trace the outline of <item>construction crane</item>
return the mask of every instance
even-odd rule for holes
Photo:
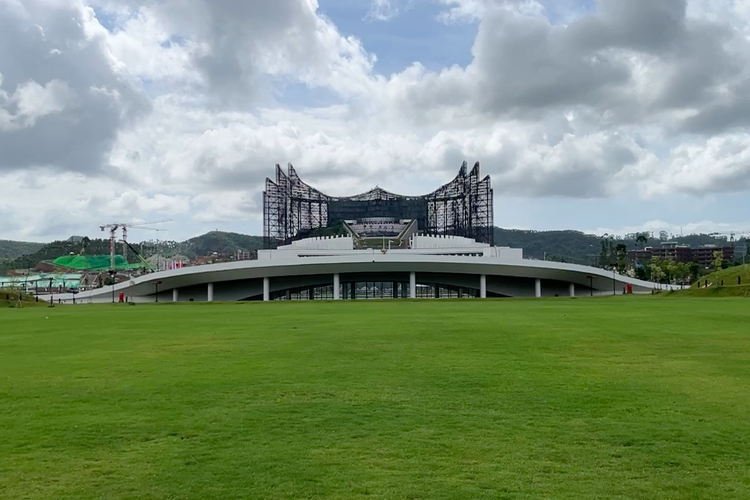
[[[122,229],[123,255],[127,263],[127,251],[129,246],[127,242],[128,232],[128,228],[134,228],[153,231],[167,231],[163,229],[143,227],[149,225],[171,222],[171,219],[166,219],[162,220],[145,222],[119,223],[114,223],[102,225],[100,227],[101,231],[110,230],[110,269],[115,270],[116,266],[115,259],[116,233],[118,229]]]

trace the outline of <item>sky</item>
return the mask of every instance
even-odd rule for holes
[[[597,233],[750,231],[750,2],[735,0],[0,0],[0,239],[47,241],[77,235],[99,236],[102,223],[172,219],[161,233],[132,230],[130,239],[185,239],[214,229],[262,235],[262,195],[265,178],[273,176],[275,165],[293,163],[302,179],[330,195],[353,195],[376,186],[407,195],[426,194],[452,179],[465,159],[493,178],[496,226],[536,230],[573,229]]]

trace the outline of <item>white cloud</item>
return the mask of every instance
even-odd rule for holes
[[[395,17],[399,14],[398,6],[395,0],[372,0],[371,7],[367,14],[366,18],[371,20],[380,21],[387,21]]]
[[[744,33],[745,35],[750,36],[750,3],[743,0],[690,0],[688,3],[688,11],[692,17],[701,18],[728,23]]]
[[[746,2],[725,0],[600,0],[594,13],[576,12],[553,22],[541,2],[530,0],[439,0],[443,23],[476,22],[478,30],[469,64],[433,70],[418,62],[391,76],[377,74],[375,52],[323,15],[316,0],[261,2],[190,0],[0,0],[0,104],[0,167],[9,185],[47,198],[57,191],[50,185],[33,186],[18,173],[45,167],[45,179],[69,187],[63,194],[68,215],[97,224],[113,218],[166,214],[200,223],[258,220],[263,182],[275,163],[294,162],[304,178],[330,194],[349,194],[379,185],[408,194],[428,192],[452,177],[462,160],[479,161],[493,178],[496,194],[535,198],[607,198],[623,196],[656,199],[678,193],[692,196],[750,190],[750,48],[748,37],[750,14]],[[38,232],[49,227],[39,222],[63,216],[47,210],[52,204],[37,201],[37,208],[20,198],[2,210],[25,211],[24,224]],[[406,3],[381,0],[372,3],[371,20],[396,16]],[[314,106],[305,99],[307,93],[325,94],[324,105]],[[103,198],[82,196],[93,189]],[[75,184],[60,180],[75,173]]]
[[[38,118],[62,112],[68,107],[75,104],[76,99],[75,94],[66,83],[59,80],[51,80],[43,86],[34,81],[27,81],[19,85],[12,95],[2,90],[2,75],[0,75],[0,131],[9,131],[20,128],[33,127]],[[8,108],[14,108],[15,112],[11,113]]]
[[[240,191],[230,191],[219,194],[202,194],[197,196],[193,201],[196,211],[194,218],[195,221],[210,223],[234,221],[241,219],[253,218],[260,219],[259,213],[262,209],[246,192]]]
[[[618,228],[599,228],[587,231],[588,233],[601,235],[606,234],[623,236],[627,234],[633,234],[645,232],[650,233],[658,237],[661,231],[665,231],[670,235],[711,234],[717,233],[723,237],[730,238],[731,234],[735,234],[736,239],[743,237],[750,237],[750,221],[732,223],[732,224],[707,220],[696,222],[691,222],[680,225],[656,219],[658,220],[652,220],[636,226],[629,226]]]
[[[188,213],[190,209],[190,198],[186,196],[168,195],[159,193],[149,196],[142,193],[130,190],[116,195],[110,199],[104,200],[100,197],[96,197],[96,201],[102,204],[98,208],[101,212],[109,214],[113,217],[138,218],[140,214],[147,213],[163,215],[176,215]],[[89,200],[89,205],[94,200]]]
[[[22,4],[0,2],[0,72],[3,76],[0,103],[0,171],[21,170],[32,168],[74,172],[84,172],[94,175],[112,175],[107,171],[109,151],[121,129],[133,123],[151,107],[139,83],[112,57],[107,44],[106,32],[92,17],[92,11],[77,1],[28,0]]]
[[[174,37],[148,6],[121,14],[124,18],[121,25],[108,37],[109,45],[115,58],[131,73],[149,81],[164,80],[171,82],[197,82],[198,74],[191,65],[190,54],[195,48],[191,41]]]
[[[185,217],[191,210],[191,196],[184,194],[164,194],[143,189],[136,191],[113,183],[106,179],[67,174],[36,175],[32,172],[12,172],[0,176],[0,186],[15,186],[13,190],[4,189],[0,209],[12,214],[11,220],[1,226],[3,236],[18,239],[33,239],[66,238],[72,234],[82,234],[97,235],[98,225],[122,221]]]
[[[438,17],[439,20],[447,24],[458,22],[464,22],[479,21],[484,16],[486,0],[439,0],[439,2],[447,7],[446,10],[442,11]]]
[[[655,182],[649,186],[652,194],[664,195],[676,189],[681,191],[699,195],[703,193],[724,193],[745,191],[750,189],[750,135],[744,133],[713,137],[700,141],[682,143],[673,149],[667,163],[659,176],[655,176]]]
[[[488,10],[499,9],[518,13],[523,15],[534,16],[542,16],[545,11],[544,5],[535,0],[437,0],[439,4],[444,5],[445,9],[438,15],[438,20],[447,24],[466,22],[474,22],[481,21],[484,17]]]
[[[279,0],[269,3],[236,1],[216,2],[209,0],[127,0],[123,2],[96,0],[104,9],[128,20],[119,25],[115,37],[115,45],[120,55],[129,47],[138,55],[143,55],[142,47],[154,49],[157,41],[162,45],[164,40],[175,38],[186,43],[171,56],[162,46],[161,57],[180,67],[185,55],[215,98],[234,107],[245,105],[262,90],[262,84],[268,77],[289,78],[311,86],[322,86],[332,89],[344,98],[352,98],[370,93],[374,79],[371,72],[375,60],[354,37],[342,36],[330,20],[318,14],[318,0]]]
[[[26,117],[32,122],[38,118],[51,114],[62,112],[75,98],[72,91],[67,83],[56,80],[52,80],[43,86],[33,81],[27,82],[19,86],[11,100],[15,102],[19,115]]]

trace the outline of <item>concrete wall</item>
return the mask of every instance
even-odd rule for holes
[[[523,249],[514,248],[506,247],[490,247],[492,248],[485,249],[484,256],[489,257],[497,258],[508,261],[509,260],[519,260],[519,261],[523,259]]]
[[[480,252],[486,248],[490,248],[490,244],[478,243],[472,239],[464,237],[445,235],[440,236],[422,235],[414,235],[410,241],[410,249],[436,249],[467,248],[476,249]]]

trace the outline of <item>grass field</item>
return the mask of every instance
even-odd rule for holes
[[[284,498],[389,499],[750,499],[750,301],[746,299],[643,298],[623,297],[610,299],[169,305],[89,306],[0,310],[0,499],[280,499]]]

